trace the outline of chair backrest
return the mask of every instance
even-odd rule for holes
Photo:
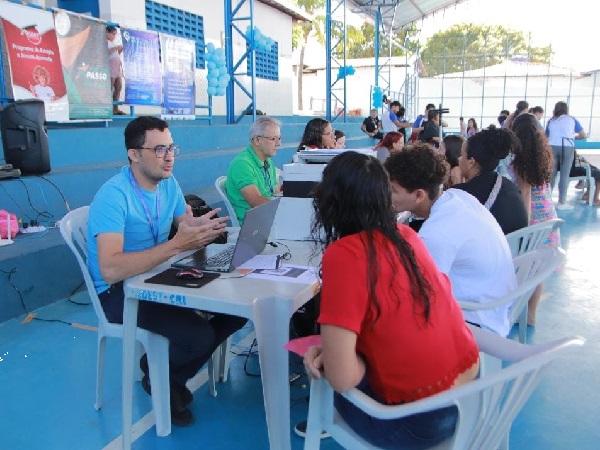
[[[537,346],[528,346],[501,337],[489,331],[478,329],[474,335],[481,349],[493,357],[517,362],[507,367],[461,386],[415,402],[392,406],[380,404],[357,389],[353,389],[342,394],[364,412],[379,419],[396,419],[449,406],[456,405],[459,412],[459,419],[454,436],[439,446],[446,449],[465,450],[492,449],[499,448],[508,437],[512,423],[555,359],[572,347],[583,345],[584,339],[579,337],[558,340]],[[312,381],[311,388],[308,425],[305,449],[317,448],[321,429],[328,431],[334,439],[346,448],[373,448],[353,432],[333,408],[333,390],[324,378]]]
[[[550,234],[559,228],[564,222],[562,219],[554,219],[542,222],[515,231],[505,236],[507,240],[513,257],[520,255],[527,252],[535,250],[544,244]]]
[[[60,231],[64,239],[75,256],[79,265],[91,300],[101,326],[107,327],[109,323],[106,318],[104,311],[101,305],[95,289],[94,284],[87,266],[87,230],[89,206],[85,206],[71,211],[62,218],[60,222]]]
[[[226,186],[227,176],[219,176],[215,182],[215,186],[223,201],[228,211],[228,214],[233,227],[239,227],[240,225],[236,215],[235,211],[228,198],[226,192]]]
[[[564,262],[565,256],[565,251],[559,248],[543,247],[533,251],[528,252],[513,258],[513,262],[517,281],[517,288],[503,297],[494,301],[484,303],[459,301],[460,305],[463,310],[484,310],[496,308],[510,303],[509,316],[509,321],[512,326],[516,322],[536,287],[541,283],[559,267]]]

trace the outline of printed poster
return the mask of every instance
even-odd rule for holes
[[[125,85],[125,103],[141,105],[162,105],[162,81],[159,51],[159,37],[157,32],[145,31],[122,28],[121,31],[123,46]]]
[[[69,107],[66,88],[63,76],[53,17],[51,12],[2,1],[0,7],[4,36],[10,69],[10,77],[14,99],[18,100],[36,98],[44,101],[46,121],[65,121],[69,119]]]
[[[183,119],[195,119],[195,41],[160,33],[161,54],[163,73],[163,101],[162,116],[166,119],[172,118]]]
[[[54,14],[55,25],[58,43],[70,108],[70,119],[112,118],[112,96],[108,55],[108,48],[105,24],[77,15],[61,11]]]

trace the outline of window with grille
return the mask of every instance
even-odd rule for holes
[[[256,77],[265,79],[278,81],[278,44],[276,41],[272,46],[271,51],[269,52],[261,50],[256,50],[255,54],[256,68]],[[252,62],[250,58],[248,58],[248,75],[252,75]],[[249,48],[249,44],[247,44],[247,48]]]
[[[189,39],[196,42],[196,67],[200,69],[205,69],[204,55],[205,51],[205,46],[203,22],[203,17],[195,14],[153,1],[146,0],[145,4],[146,18],[146,23],[149,30],[167,33],[172,35]]]

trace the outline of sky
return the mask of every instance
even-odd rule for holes
[[[553,64],[558,66],[572,68],[579,71],[583,71],[600,69],[600,52],[597,48],[599,42],[598,35],[599,24],[598,17],[590,8],[596,1],[582,0],[468,0],[460,4],[446,9],[422,21],[421,37],[429,37],[438,31],[442,31],[455,24],[469,22],[502,26],[527,33],[531,32],[532,45],[537,46],[551,45],[554,52]]]
[[[551,45],[554,52],[553,65],[570,68],[580,71],[596,70],[600,68],[600,52],[596,48],[600,42],[597,31],[600,23],[596,16],[590,9],[590,4],[595,4],[595,0],[468,0],[442,10],[418,23],[421,30],[421,39],[427,38],[439,31],[443,31],[455,24],[472,22],[477,24],[498,25],[518,31],[523,31],[526,37],[531,32],[532,46],[544,46]],[[347,23],[359,27],[362,21],[356,17],[347,17]],[[401,6],[397,13],[401,14]],[[322,60],[321,53],[317,52]]]

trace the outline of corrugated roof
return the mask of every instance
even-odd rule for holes
[[[464,1],[462,0],[346,0],[346,7],[354,12],[367,17],[374,21],[379,11],[388,30],[391,24],[395,30],[429,15],[437,11]]]
[[[305,12],[300,8],[290,2],[283,0],[257,0],[287,14],[296,20],[301,21],[313,22],[313,17]]]

